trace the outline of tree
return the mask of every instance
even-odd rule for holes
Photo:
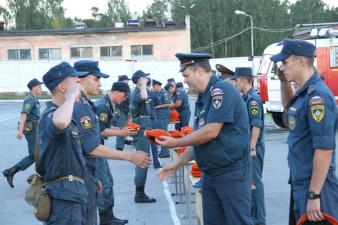
[[[142,16],[144,19],[151,16],[152,17],[157,21],[163,25],[166,18],[165,13],[167,12],[168,8],[169,0],[154,0],[154,2],[148,7],[146,13],[144,10],[143,12],[143,16]]]
[[[110,19],[110,26],[112,22],[120,22],[127,23],[127,21],[130,17],[130,12],[128,7],[124,0],[108,0],[108,6],[107,17],[103,18],[105,20]]]

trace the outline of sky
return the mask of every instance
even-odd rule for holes
[[[107,7],[107,0],[64,0],[64,7],[66,10],[66,16],[72,18],[76,17],[84,19],[87,18],[92,18],[91,14],[90,9],[94,6],[98,7],[101,12],[105,12]],[[151,4],[153,0],[125,0],[129,6],[129,8],[132,13],[136,12],[140,14],[142,13],[142,10],[146,10],[147,6]],[[338,1],[336,0],[323,0],[324,2],[330,6],[333,6],[338,7]],[[6,0],[0,0],[0,4],[1,6],[5,6],[6,4]],[[298,0],[290,0],[290,2],[294,2]]]

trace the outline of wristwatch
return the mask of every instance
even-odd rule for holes
[[[251,151],[256,151],[256,148],[252,147],[251,146]]]
[[[319,199],[320,198],[320,194],[318,194],[313,191],[309,191],[308,195],[308,199],[311,200]]]

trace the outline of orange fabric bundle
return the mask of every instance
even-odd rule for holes
[[[197,163],[193,163],[191,166],[191,173],[193,177],[201,177],[202,175],[202,173],[199,169]]]
[[[175,123],[176,123],[180,122],[179,113],[175,110],[170,110],[170,122]]]
[[[189,134],[193,132],[193,130],[192,126],[186,126],[181,128],[181,132],[184,136]]]
[[[133,130],[135,130],[139,131],[140,129],[140,125],[139,125],[135,123],[130,122],[128,123],[123,127]]]
[[[186,150],[188,147],[179,147],[178,152],[179,155],[183,154]]]
[[[338,221],[333,217],[326,213],[322,213],[325,218],[325,219],[326,220],[322,221],[318,222],[317,221],[318,225],[322,224],[320,223],[322,222],[323,224],[327,224],[327,222],[328,222],[333,225],[338,225]],[[308,219],[306,212],[305,214],[301,216],[299,220],[297,221],[297,225],[303,225],[310,224],[310,221],[309,223]],[[323,222],[326,221],[326,223],[325,223]]]
[[[144,132],[145,137],[146,137],[153,142],[155,142],[156,137],[158,139],[162,136],[169,136],[169,133],[167,131],[160,129],[153,129],[151,130],[145,130],[145,134]]]
[[[170,130],[172,131],[168,131],[169,135],[174,138],[182,138],[184,136],[180,131],[174,130]]]

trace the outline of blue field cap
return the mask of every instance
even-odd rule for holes
[[[66,62],[61,62],[61,63],[51,68],[43,77],[43,81],[46,87],[51,91],[60,83],[68,77],[83,77],[88,75],[89,73],[88,71],[84,72],[79,72],[68,63]]]
[[[206,53],[178,53],[174,56],[176,56],[180,62],[180,68],[179,72],[183,72],[187,67],[197,64],[209,64],[209,60],[211,57],[211,55]]]
[[[35,78],[31,80],[30,80],[27,85],[27,86],[30,90],[35,86],[43,84],[43,82],[41,82]]]
[[[248,67],[237,67],[235,70],[235,71],[232,77],[231,78],[232,80],[236,80],[239,76],[253,76],[252,73],[252,68]]]
[[[130,91],[129,85],[121,81],[119,81],[114,83],[113,84],[111,90],[112,91],[117,91],[127,93],[127,94],[131,92]]]
[[[152,79],[152,85],[162,85],[162,83],[154,79]]]
[[[303,56],[312,58],[315,57],[315,50],[316,50],[315,46],[311,43],[307,41],[301,40],[285,39],[283,42],[283,47],[280,53],[277,54],[272,56],[271,59],[274,62],[282,61],[292,55],[299,56]]]
[[[133,75],[132,78],[133,83],[136,84],[139,78],[144,77],[146,77],[150,75],[149,73],[145,73],[141,70],[136,71]]]
[[[130,80],[127,75],[119,75],[118,77],[118,81],[121,81]]]
[[[74,68],[79,71],[87,71],[90,73],[87,75],[92,74],[98,77],[103,78],[107,78],[110,76],[106,74],[101,72],[98,65],[99,64],[98,61],[88,60],[81,60],[74,63]]]

